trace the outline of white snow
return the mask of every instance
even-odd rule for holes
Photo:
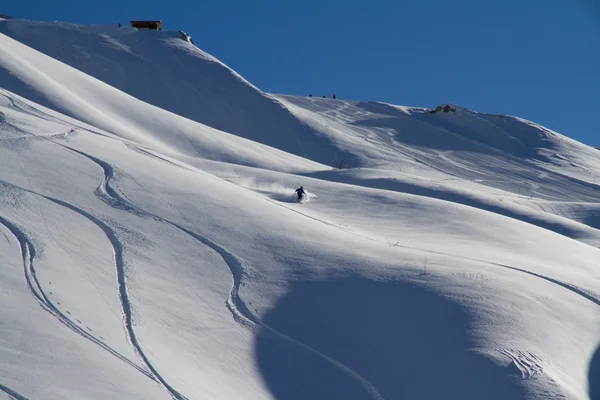
[[[600,329],[600,152],[521,118],[479,113],[456,106],[456,113],[429,113],[428,109],[387,104],[265,94],[217,60],[180,38],[180,33],[14,20],[0,22],[0,392],[13,399],[525,399],[599,399]],[[298,205],[293,191],[303,184],[311,200]]]

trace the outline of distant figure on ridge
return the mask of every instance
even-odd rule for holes
[[[336,95],[334,93],[333,95],[333,99],[336,99]]]
[[[310,95],[308,96],[312,98],[312,94],[308,94]]]
[[[326,98],[326,96],[324,95],[321,97]]]

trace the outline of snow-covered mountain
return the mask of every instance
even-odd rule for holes
[[[14,20],[0,22],[0,392],[13,399],[521,399],[599,399],[600,361],[600,152],[522,118],[479,113],[452,105],[448,112],[389,104],[265,94],[218,60],[195,47],[180,33]],[[298,205],[293,191],[302,184],[308,192],[308,201]]]

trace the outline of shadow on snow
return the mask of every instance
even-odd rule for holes
[[[264,318],[263,322],[270,327],[344,365],[371,383],[385,399],[457,399],[464,400],[525,398],[525,392],[517,377],[511,375],[510,369],[497,365],[471,349],[474,345],[467,335],[471,320],[463,308],[429,291],[404,283],[377,282],[353,278],[327,282],[302,282],[293,284],[289,291]],[[340,399],[353,400],[374,398],[361,384],[332,363],[299,345],[274,334],[268,329],[262,329],[257,336],[255,350],[259,368],[268,387],[278,400],[321,400]]]
[[[588,377],[589,383],[589,394],[590,400],[600,400],[600,345],[596,351],[592,359],[590,364]]]

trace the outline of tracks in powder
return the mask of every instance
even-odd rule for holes
[[[150,218],[167,224],[181,231],[217,252],[227,265],[233,277],[233,283],[226,301],[227,306],[236,321],[251,328],[261,328],[286,341],[293,343],[327,362],[344,373],[350,378],[356,381],[375,399],[383,399],[383,397],[371,383],[349,368],[335,360],[286,335],[279,332],[263,323],[250,312],[238,294],[244,270],[244,261],[224,248],[205,237],[178,224],[141,209],[127,200],[111,187],[110,183],[114,175],[114,168],[109,164],[95,157],[75,149],[53,142],[64,148],[90,160],[102,168],[104,175],[103,181],[95,191],[97,197],[112,207],[136,214],[141,217]],[[487,261],[473,259],[468,257],[459,257],[466,259],[483,262],[534,276],[560,286],[600,306],[600,300],[576,286],[566,283],[532,272],[521,269]],[[184,399],[180,394],[171,392],[175,399]],[[126,310],[125,315],[130,314],[127,324],[131,325],[131,319],[130,310]],[[122,276],[122,288],[126,295],[126,286]],[[137,351],[142,352],[136,340]],[[159,375],[154,369],[149,367],[155,375]],[[162,379],[161,383],[172,390]],[[129,304],[128,296],[125,296],[126,304]],[[143,356],[145,363],[149,364],[148,360]],[[130,336],[133,331],[131,327]]]
[[[66,207],[88,219],[100,228],[109,240],[114,250],[114,255],[116,267],[120,301],[124,318],[125,327],[130,341],[136,352],[140,357],[146,366],[152,373],[155,378],[167,389],[174,399],[181,400],[185,400],[186,398],[170,386],[157,371],[144,353],[136,337],[133,327],[131,307],[128,294],[124,269],[123,248],[116,235],[110,227],[99,219],[84,211],[67,203],[54,199],[55,202]]]
[[[240,298],[238,293],[244,272],[244,265],[245,261],[209,239],[176,223],[141,209],[119,194],[111,185],[115,172],[113,167],[104,161],[83,152],[49,140],[50,142],[87,159],[93,162],[103,170],[103,180],[93,193],[101,200],[112,207],[135,214],[141,217],[148,218],[165,223],[181,231],[217,252],[227,265],[233,277],[233,283],[225,303],[236,321],[253,329],[261,328],[282,339],[301,347],[335,367],[352,379],[360,383],[373,399],[384,399],[372,384],[351,369],[340,363],[292,338],[277,331],[263,323],[249,311],[245,304]],[[187,399],[171,387],[158,373],[144,354],[142,349],[137,340],[133,328],[131,313],[131,305],[127,291],[126,277],[124,272],[123,249],[115,233],[105,223],[85,212],[67,203],[37,194],[45,198],[70,209],[89,219],[102,229],[115,249],[115,259],[119,290],[126,328],[130,341],[152,374],[170,393],[173,398],[177,400]],[[581,289],[569,284],[528,271],[487,261],[477,260],[467,257],[459,257],[490,264],[528,274],[558,285],[579,295],[600,306],[600,300]]]
[[[0,391],[1,391],[7,394],[11,399],[16,400],[29,400],[28,398],[20,394],[6,386],[0,384]]]
[[[43,309],[51,314],[60,322],[76,333],[96,344],[120,360],[126,363],[151,379],[155,380],[152,375],[113,349],[105,343],[88,332],[75,323],[70,318],[57,308],[44,291],[37,277],[35,266],[36,251],[33,242],[24,231],[20,229],[17,225],[0,216],[0,224],[4,225],[12,234],[16,239],[20,245],[25,279],[28,287],[31,293],[38,303]],[[45,198],[48,200],[60,205],[67,204],[58,200],[35,193],[19,187],[13,186],[17,188]]]
[[[244,271],[243,260],[208,238],[171,221],[141,209],[124,198],[110,186],[110,182],[114,175],[114,168],[106,162],[86,153],[58,143],[51,142],[88,159],[92,161],[102,168],[104,175],[103,183],[94,191],[97,197],[112,207],[133,213],[139,216],[148,218],[165,223],[181,231],[216,252],[223,260],[228,267],[233,277],[233,283],[226,301],[226,305],[236,322],[254,329],[259,327],[286,341],[291,342],[325,361],[341,371],[350,378],[356,381],[376,400],[386,400],[370,382],[354,371],[343,364],[286,335],[281,333],[265,324],[252,314],[239,296],[239,289]],[[178,400],[186,398],[173,396]],[[159,378],[165,387],[166,382]],[[156,376],[156,371],[149,366]],[[127,287],[123,285],[125,292]]]
[[[125,271],[125,264],[123,256],[123,247],[114,231],[104,222],[90,214],[68,203],[42,195],[39,195],[77,213],[92,222],[103,231],[113,247],[120,301],[123,315],[125,328],[130,342],[138,355],[151,373],[144,372],[153,379],[158,381],[170,394],[176,400],[186,400],[188,399],[176,390],[161,376],[145,354],[136,336],[133,326],[133,321],[130,301],[127,287]],[[135,208],[129,206],[129,203],[110,187],[109,183],[114,174],[113,168],[109,164],[98,159],[64,145],[49,140],[49,142],[92,160],[102,168],[104,172],[104,178],[102,182],[95,192],[95,195],[103,201],[108,203],[112,207],[123,209],[141,215],[147,215],[147,213],[140,213],[136,212]]]
[[[526,270],[490,261],[438,251],[419,248],[396,244],[392,247],[400,247],[408,249],[421,251],[426,253],[446,256],[455,258],[484,263],[509,269],[534,276],[560,286],[600,306],[600,298],[576,286]],[[337,224],[321,219],[287,206],[269,198],[264,199],[275,205],[323,224],[340,230],[346,233],[371,241],[389,245],[391,244],[353,231]],[[154,153],[134,146],[130,146],[133,150],[165,162],[180,168],[193,172],[198,173],[198,171],[173,162]]]
[[[533,272],[518,268],[496,263],[491,264],[534,276],[564,288],[582,297],[599,306],[600,306],[600,299],[596,297],[590,293],[574,285],[555,279]]]
[[[13,187],[41,197],[63,207],[67,208],[89,220],[103,231],[113,247],[119,293],[125,328],[130,342],[138,355],[151,372],[146,371],[119,354],[107,345],[81,328],[59,310],[49,299],[45,294],[37,278],[33,262],[35,258],[35,248],[27,235],[15,225],[0,216],[0,221],[17,239],[20,243],[25,273],[26,282],[31,292],[41,306],[47,311],[56,316],[58,320],[74,331],[97,344],[151,379],[163,385],[175,400],[188,400],[168,384],[157,371],[144,353],[135,335],[132,320],[131,305],[128,294],[124,269],[123,250],[122,246],[113,230],[104,222],[85,211],[69,203],[22,188],[5,183]]]
[[[426,253],[446,256],[458,259],[473,261],[494,266],[513,270],[513,271],[530,275],[559,286],[590,301],[596,305],[600,305],[600,298],[589,292],[574,285],[533,272],[526,270],[485,260],[437,251],[400,245],[397,247],[403,247],[409,249],[422,251]],[[317,218],[281,204],[273,200],[267,198],[266,200],[276,205],[324,224],[341,230],[345,232],[371,241],[378,242],[389,245],[389,242],[384,242],[377,239],[362,235],[333,223]],[[200,171],[188,168],[181,164],[175,163],[152,152],[132,146],[132,149],[140,152],[180,168],[197,173]],[[356,377],[357,381],[367,383],[362,386],[368,387],[370,384],[361,377]],[[256,324],[270,331],[274,330],[257,321]],[[299,345],[305,347],[302,343],[295,342],[292,338],[287,338]],[[279,337],[285,337],[285,335],[275,332]],[[309,348],[306,349],[310,351],[317,352]],[[372,396],[377,399],[377,393]],[[353,372],[351,370],[348,373],[350,376]],[[335,363],[335,359],[328,362]],[[326,357],[320,353],[319,356]],[[339,368],[346,368],[343,365]]]

